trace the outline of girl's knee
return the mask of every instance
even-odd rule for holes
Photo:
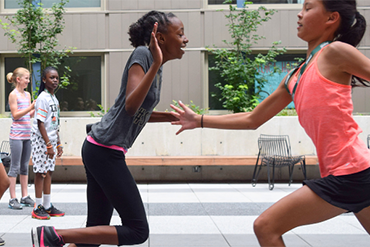
[[[257,237],[261,237],[265,235],[269,235],[273,232],[271,228],[271,225],[268,218],[263,216],[264,215],[260,215],[254,222],[253,227],[255,233]]]
[[[149,237],[149,228],[148,224],[146,224],[142,225],[143,226],[137,228],[136,231],[137,235],[137,239],[138,243],[136,244],[141,244],[145,242],[146,242]]]
[[[266,225],[266,221],[265,223],[262,217],[262,220],[260,215],[254,222],[253,225],[253,229],[256,235],[257,235],[264,229],[264,225]]]
[[[120,245],[124,245],[131,244],[129,245],[140,244],[146,242],[149,237],[149,228],[148,224],[143,222],[144,223],[127,226],[129,225],[116,227],[118,235]]]

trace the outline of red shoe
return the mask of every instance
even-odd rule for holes
[[[45,209],[46,213],[47,213],[52,217],[60,217],[65,215],[65,212],[61,211],[56,208],[51,204],[51,207],[49,209]]]
[[[35,208],[32,211],[32,218],[38,219],[41,220],[49,220],[50,218],[49,214],[46,212],[44,207],[41,204],[39,205]]]

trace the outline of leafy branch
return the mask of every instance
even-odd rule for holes
[[[18,52],[26,61],[26,67],[32,75],[33,71],[32,65],[36,63],[40,63],[42,72],[47,66],[59,67],[62,59],[72,53],[73,47],[68,48],[56,49],[60,46],[57,37],[63,32],[65,23],[63,16],[65,12],[64,7],[68,0],[61,0],[56,3],[54,3],[50,9],[44,9],[39,1],[23,0],[19,0],[18,5],[19,3],[20,8],[15,15],[7,16],[8,23],[3,21],[0,18],[0,24],[5,31],[5,35],[14,43],[18,45]],[[65,87],[69,85],[68,73],[62,76],[61,85]],[[36,81],[36,85],[39,85],[40,81]],[[37,92],[33,92],[32,95],[35,96]]]
[[[259,93],[263,91],[263,86],[267,81],[266,76],[262,71],[264,67],[273,62],[276,62],[275,57],[286,52],[284,48],[276,48],[281,42],[273,42],[266,55],[261,54],[254,55],[251,47],[266,37],[255,34],[259,26],[270,20],[272,15],[277,11],[269,10],[262,6],[255,10],[249,10],[246,6],[252,2],[245,2],[245,8],[241,9],[237,9],[234,5],[231,4],[232,0],[227,0],[223,3],[229,4],[229,14],[225,15],[229,22],[227,25],[232,41],[222,40],[229,47],[220,49],[216,47],[207,49],[215,55],[215,66],[209,68],[210,70],[219,71],[224,83],[219,82],[214,85],[220,90],[220,93],[212,93],[211,96],[216,98],[222,103],[223,107],[233,112],[240,112],[249,111],[258,105]],[[270,74],[281,71],[276,66]]]

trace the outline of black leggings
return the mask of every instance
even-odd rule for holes
[[[136,184],[125,162],[125,157],[123,152],[95,145],[85,140],[82,149],[82,157],[86,172],[87,180],[87,205],[88,209],[87,226],[109,225],[114,208],[118,213],[122,221],[122,226],[115,226],[118,234],[119,245],[129,245],[140,244],[146,241],[149,235],[149,228],[144,207]],[[100,246],[98,245],[91,245],[78,244],[78,246]]]

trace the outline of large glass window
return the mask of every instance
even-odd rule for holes
[[[251,2],[254,4],[297,4],[302,3],[305,1],[303,0],[252,0]]]
[[[268,66],[261,68],[260,72],[270,74],[275,66],[281,68],[281,73],[275,73],[267,77],[268,82],[264,85],[263,92],[259,94],[261,97],[261,101],[264,99],[274,91],[275,91],[279,84],[287,73],[293,66],[297,64],[297,58],[304,58],[306,54],[284,54],[276,57],[277,62]],[[212,94],[219,94],[220,90],[213,85],[220,82],[224,85],[224,80],[220,75],[219,71],[209,70],[208,74],[209,76],[209,92],[208,90],[209,98],[209,106],[210,110],[225,110],[222,106],[222,102],[218,101],[215,97],[212,97]],[[208,63],[209,67],[215,66],[215,56],[209,53],[208,58]],[[294,106],[292,102],[288,107],[293,108]]]
[[[301,4],[305,1],[303,0],[249,0],[249,2],[251,2],[254,4],[295,4],[299,3]],[[219,4],[217,5],[224,4],[222,3],[226,0],[208,0],[208,4],[210,5],[214,5]],[[237,4],[242,6],[244,2],[244,0],[233,0],[232,4]]]
[[[101,92],[101,80],[102,76],[101,65],[102,56],[74,56],[72,57],[65,58],[62,64],[58,69],[59,77],[63,76],[65,66],[69,66],[72,71],[70,73],[70,85],[65,88],[60,88],[55,92],[60,104],[61,111],[92,111],[99,110],[98,104],[101,104],[102,99]],[[15,68],[20,67],[24,67],[24,59],[17,57],[9,57],[5,59],[5,75],[10,72],[14,71]],[[8,96],[12,89],[12,85],[6,82],[5,87],[5,93],[4,97],[6,109],[4,110],[9,111],[8,100]]]
[[[224,4],[222,3],[226,0],[208,0],[208,4],[213,5],[218,4],[216,5]],[[232,3],[232,4],[236,4],[237,0],[233,0]]]
[[[101,0],[69,0],[69,1],[65,6],[65,8],[86,8],[97,7],[101,7]],[[7,9],[17,9],[19,8],[18,1],[14,0],[4,0],[4,8]],[[51,7],[53,3],[55,3],[60,2],[57,0],[33,0],[34,3],[40,2],[42,3],[44,8],[49,8]]]
[[[65,58],[59,70],[59,75],[62,76],[64,71],[64,66],[69,66],[72,71],[70,74],[70,85],[65,89],[59,89],[56,95],[60,103],[61,111],[90,111],[99,110],[98,104],[101,104],[101,80],[102,76],[101,67],[101,56],[88,56],[84,57],[76,56]]]
[[[262,74],[272,74],[266,78],[269,81],[265,84],[262,90],[263,91],[260,95],[260,101],[262,101],[263,100],[273,92],[274,92],[284,78],[287,73],[293,68],[297,66],[298,60],[296,59],[304,59],[306,56],[306,54],[284,54],[277,57],[276,58],[276,62],[265,67],[260,69],[260,71]],[[281,73],[275,73],[273,74],[270,73],[273,71],[274,67],[278,67],[281,71]],[[294,108],[294,104],[293,102],[288,105],[288,108]]]

